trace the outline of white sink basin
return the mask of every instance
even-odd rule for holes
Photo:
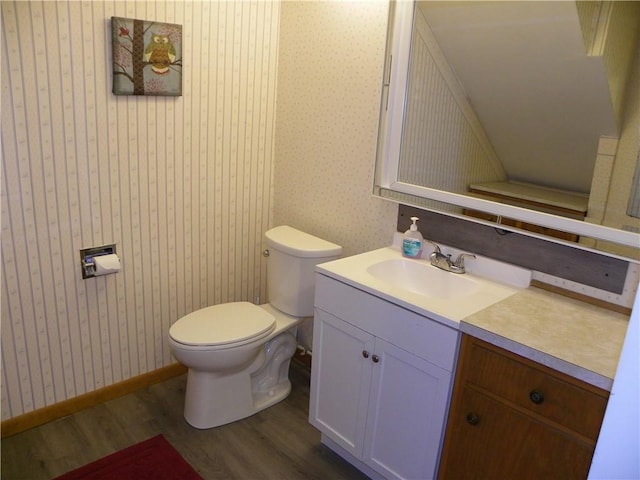
[[[462,319],[510,296],[528,285],[530,273],[518,267],[505,267],[492,264],[483,268],[497,272],[496,278],[506,279],[514,276],[520,278],[511,269],[522,270],[529,275],[523,285],[490,280],[486,275],[479,275],[471,273],[459,274],[444,271],[432,266],[427,259],[414,260],[403,257],[397,248],[387,247],[317,265],[316,271],[425,316],[455,327]],[[478,257],[469,266],[476,270],[489,260]],[[455,251],[447,252],[456,255],[460,252]]]
[[[396,288],[407,290],[414,293],[428,297],[435,297],[447,299],[461,298],[472,294],[478,290],[478,283],[467,276],[446,272],[431,265],[424,261],[409,260],[401,258],[380,261],[367,267],[367,272],[378,279],[387,283]]]

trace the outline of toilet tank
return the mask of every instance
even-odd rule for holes
[[[296,317],[313,316],[315,281],[315,265],[337,259],[342,251],[343,247],[287,226],[280,226],[269,230],[265,234],[266,242],[269,252],[267,272],[267,290],[269,302],[272,306],[283,312]]]

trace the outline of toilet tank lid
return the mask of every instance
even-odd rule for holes
[[[269,230],[265,233],[266,243],[270,247],[286,253],[300,257],[311,258],[339,256],[342,251],[342,247],[338,245],[306,233],[285,225],[276,227]]]

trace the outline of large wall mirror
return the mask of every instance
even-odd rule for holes
[[[478,1],[400,1],[391,3],[374,193],[387,199],[559,241],[640,260],[640,1],[492,2]]]

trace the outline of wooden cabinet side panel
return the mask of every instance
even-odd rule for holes
[[[454,377],[454,381],[451,399],[446,423],[444,441],[439,465],[438,478],[442,480],[453,478],[450,471],[453,467],[452,463],[458,451],[469,450],[465,444],[460,444],[461,433],[459,431],[461,424],[455,420],[460,416],[463,409],[462,404],[462,391],[464,387],[466,379],[466,375],[464,365],[468,362],[467,358],[469,347],[469,336],[464,334],[461,336],[458,360]]]
[[[569,386],[569,393],[558,391],[559,398],[572,398],[573,387],[584,388],[585,396],[594,396],[596,405],[606,392],[578,381],[467,335],[463,336],[438,477],[443,480],[465,478],[585,478],[588,472],[595,441],[580,434],[585,428],[572,421],[568,422],[577,432],[558,422],[567,418],[595,416],[598,427],[602,420],[601,412],[588,412],[594,405],[580,401],[581,395],[576,396],[576,401],[565,407],[575,411],[568,414],[560,413],[561,405],[554,405],[551,411],[551,420],[546,419],[542,414],[528,411],[512,398],[504,399],[501,395],[512,396],[509,384],[517,383],[522,372],[505,370],[498,364],[478,362],[478,348],[496,352],[513,360],[521,361],[524,372],[530,372],[531,367],[537,372],[534,378],[547,381],[551,378],[560,382],[554,388]]]

